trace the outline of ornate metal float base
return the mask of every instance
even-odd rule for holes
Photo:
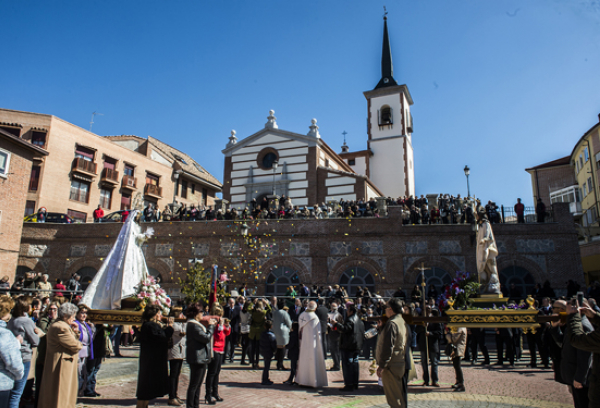
[[[129,325],[142,325],[142,311],[128,310],[99,310],[91,309],[88,313],[88,317],[89,321],[99,324]]]
[[[525,334],[530,330],[533,334],[540,325],[537,320],[538,310],[532,309],[498,309],[496,310],[447,310],[446,312],[448,319],[447,325],[454,333],[458,327],[475,328],[486,328],[490,329],[507,328],[522,328]]]

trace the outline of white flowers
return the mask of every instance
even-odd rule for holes
[[[136,296],[142,300],[142,308],[149,304],[157,305],[161,307],[163,315],[169,315],[171,304],[171,300],[167,295],[165,290],[161,288],[154,277],[150,276],[142,281],[137,287],[137,291]]]

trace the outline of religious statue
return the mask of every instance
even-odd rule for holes
[[[132,210],[126,221],[123,225],[116,241],[99,270],[86,290],[81,302],[92,309],[107,310],[121,309],[120,300],[135,295],[137,286],[149,275],[142,247],[146,241],[155,231],[150,227],[142,234],[137,210]]]
[[[498,250],[496,244],[491,225],[488,219],[484,208],[478,208],[477,215],[478,230],[477,235],[477,251],[476,255],[477,265],[477,270],[481,286],[480,290],[482,294],[501,294],[499,278],[497,267],[496,258],[498,254]]]

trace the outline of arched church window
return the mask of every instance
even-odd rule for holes
[[[271,296],[284,296],[289,286],[295,286],[300,284],[300,280],[296,271],[286,266],[281,266],[273,269],[269,274],[266,281],[266,287],[265,294]]]
[[[433,284],[439,294],[442,293],[444,286],[451,284],[452,278],[449,273],[445,270],[441,268],[437,267],[432,267],[431,269],[424,271],[426,286],[426,291],[429,291],[429,286]],[[422,278],[420,272],[417,276],[415,283],[420,286],[422,282]]]
[[[514,282],[516,290],[519,292],[521,298],[525,298],[526,294],[530,294],[536,283],[533,277],[526,268],[516,266],[512,266],[502,270],[500,273],[500,279],[502,290],[505,295],[510,295],[510,287]]]
[[[383,105],[380,111],[380,121],[379,125],[388,125],[393,123],[392,112],[391,106]]]
[[[156,279],[158,283],[162,283],[163,282],[163,278],[159,271],[157,269],[148,267],[148,271],[150,275],[154,277]]]
[[[85,290],[89,284],[90,284],[97,272],[96,268],[90,267],[83,267],[76,272],[81,278],[80,277],[80,282],[82,286],[83,289]]]
[[[364,289],[365,287],[368,288],[371,293],[375,293],[375,282],[373,277],[369,271],[361,267],[351,267],[345,271],[340,278],[339,284],[347,289],[348,295],[353,296],[356,294],[357,287],[359,286]]]

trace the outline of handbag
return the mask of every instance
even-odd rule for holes
[[[449,342],[445,348],[444,353],[444,354],[449,357],[456,351],[456,346],[450,343]]]

